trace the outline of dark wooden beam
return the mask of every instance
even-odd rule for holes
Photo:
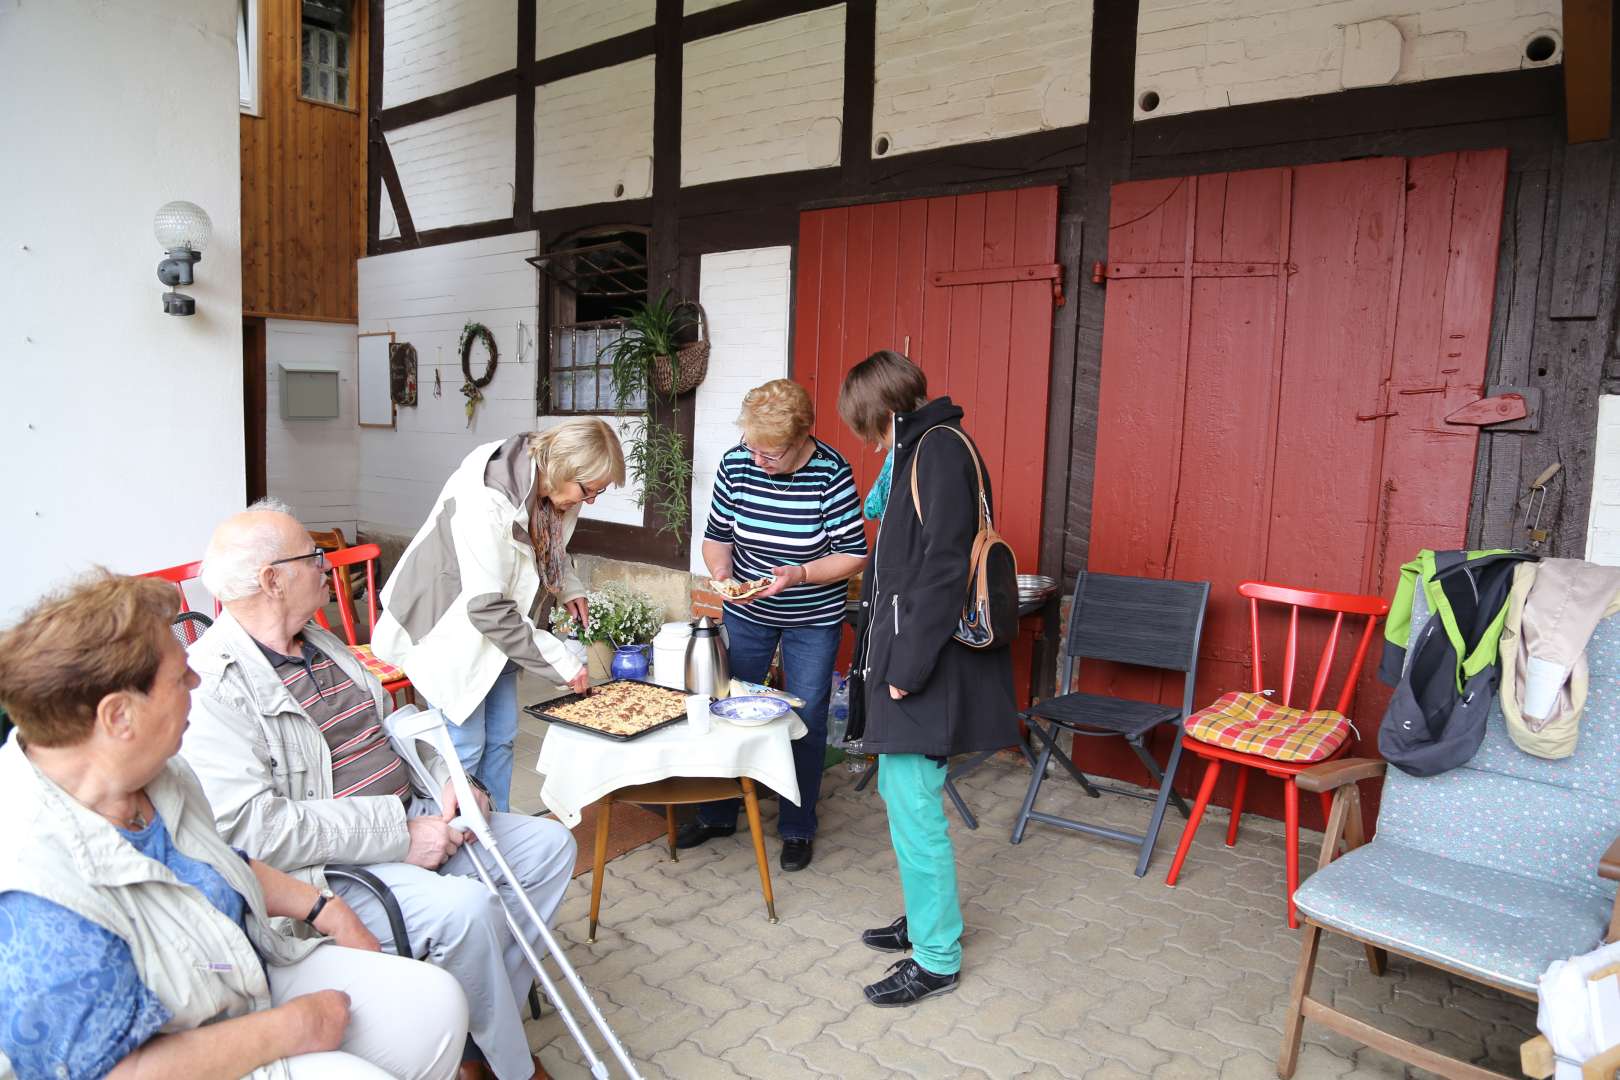
[[[997,181],[1035,173],[1051,175],[1085,163],[1088,127],[1082,125],[1039,131],[991,141],[966,144],[872,159],[865,193],[844,189],[843,194],[897,195],[922,189],[964,184],[994,185]]]
[[[405,235],[402,223],[402,237],[378,241],[376,254],[385,254],[418,247],[428,247],[506,235],[514,232],[511,218],[499,218],[481,222],[471,223],[426,230],[418,233],[413,228],[409,236]]]
[[[737,0],[735,2],[685,16],[680,32],[683,42],[690,42],[837,5],[845,0]],[[865,0],[851,0],[852,7]]]
[[[514,198],[513,227],[520,232],[531,227],[534,196],[535,133],[535,88],[531,85],[522,85],[516,91]],[[519,0],[517,24],[518,71],[532,70],[535,55],[538,0]]]
[[[382,92],[384,41],[383,0],[369,0],[367,32],[367,129],[368,135],[367,158],[367,204],[366,243],[368,253],[375,254],[379,236],[380,206],[382,187],[378,155],[373,142],[382,138],[381,129],[377,122]]]
[[[534,227],[541,233],[542,251],[551,248],[557,239],[586,228],[620,225],[650,227],[652,223],[652,199],[632,200],[600,203],[538,211],[533,214]]]
[[[846,7],[841,155],[841,180],[844,187],[864,186],[870,169],[872,156],[874,95],[875,91],[876,0],[848,0]]]
[[[387,131],[433,119],[516,94],[520,88],[521,80],[517,69],[511,69],[463,86],[378,111],[377,118],[383,129]]]
[[[404,246],[417,247],[420,242],[385,134],[373,120],[368,154],[377,164],[383,183],[387,189]],[[506,223],[510,228],[509,218]]]
[[[1611,132],[1614,0],[1562,0],[1563,62],[1567,139],[1572,143],[1608,139]]]
[[[655,27],[647,27],[573,49],[568,52],[540,59],[533,59],[523,68],[527,82],[536,86],[561,80],[592,71],[611,67],[653,54],[656,46]]]

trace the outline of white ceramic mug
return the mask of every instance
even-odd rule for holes
[[[695,734],[707,734],[711,729],[710,696],[701,694],[693,694],[686,697],[687,718],[691,731]]]

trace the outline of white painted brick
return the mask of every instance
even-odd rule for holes
[[[452,89],[513,68],[516,63],[517,0],[467,0],[452,3],[445,0],[388,0],[384,8],[383,107],[390,107]]]
[[[535,128],[534,206],[543,209],[649,196],[651,176],[654,60],[650,57],[542,86],[536,89]],[[616,185],[623,185],[623,191],[615,195]]]
[[[682,184],[688,185],[837,164],[843,89],[843,55],[844,7],[840,5],[688,44],[683,61],[682,114]]]
[[[1137,47],[1137,100],[1149,89],[1161,97],[1154,116],[1184,113],[1212,107],[1332,92],[1343,89],[1344,27],[1358,23],[1384,19],[1395,24],[1404,38],[1395,83],[1513,69],[1527,65],[1521,49],[1537,31],[1562,31],[1559,0],[1142,0]]]
[[[1088,87],[1092,4],[1062,0],[878,0],[873,132],[887,137],[893,154],[996,138],[1084,122],[1089,112]]]
[[[654,25],[656,0],[539,0],[536,30],[536,56],[542,58],[557,55],[582,46]]]
[[[792,248],[785,246],[715,253],[702,256],[700,267],[700,298],[712,327],[709,375],[697,390],[694,423],[694,479],[692,497],[694,532],[691,550],[691,572],[706,573],[701,557],[702,532],[712,497],[712,485],[720,457],[739,439],[736,421],[744,394],[758,384],[788,375],[787,341],[790,312]]]
[[[512,216],[513,209],[516,101],[508,97],[389,132],[387,138],[414,226],[418,231]]]

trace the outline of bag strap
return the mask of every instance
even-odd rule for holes
[[[992,523],[985,492],[984,478],[980,458],[972,442],[961,430],[942,424],[931,428],[920,437],[914,455],[910,486],[915,511],[920,526],[923,522],[923,517],[918,486],[918,473],[922,444],[929,435],[942,428],[955,434],[968,449],[974,464],[978,490],[979,522],[979,531],[990,528]]]

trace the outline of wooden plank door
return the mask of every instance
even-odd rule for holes
[[[1345,592],[1391,593],[1399,566],[1421,547],[1459,547],[1464,542],[1478,428],[1445,424],[1444,416],[1482,393],[1506,164],[1504,150],[1406,159],[1393,158],[1121,184],[1113,192],[1090,563],[1094,571],[1212,581],[1200,663],[1197,700],[1251,686],[1247,612],[1234,590],[1250,578]],[[1179,699],[1179,687],[1125,669],[1096,669],[1086,681],[1099,690]],[[1376,723],[1388,696],[1368,677],[1354,709],[1364,753],[1376,753]],[[1123,754],[1107,758],[1104,771],[1143,780],[1136,763]],[[1277,794],[1266,789],[1251,796],[1262,813],[1281,807]]]
[[[1055,261],[1057,188],[1035,188],[844,207],[803,213],[797,254],[792,376],[809,390],[817,408],[817,434],[851,460],[860,492],[869,491],[883,460],[857,441],[837,419],[836,400],[844,374],[873,351],[886,348],[906,354],[927,372],[931,396],[950,395],[966,412],[964,425],[982,452],[996,499],[998,528],[1014,548],[1020,568],[1032,572],[1038,564],[1053,309],[1057,288]],[[1020,696],[1027,699],[1031,639],[1021,639],[1015,661]]]

